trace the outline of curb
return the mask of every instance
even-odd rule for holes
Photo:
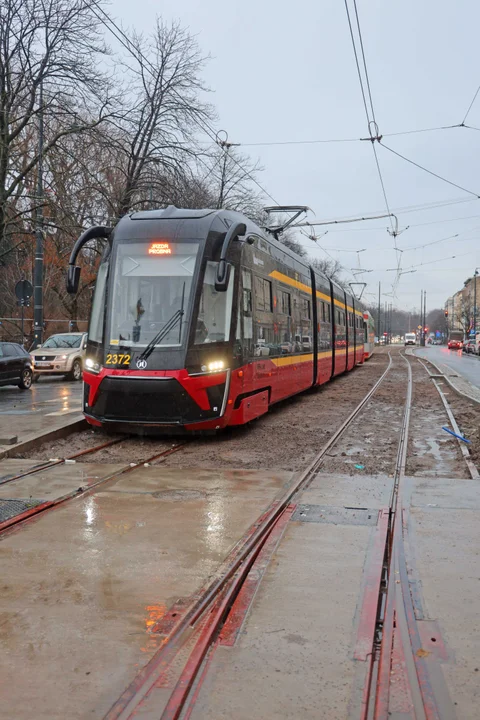
[[[446,381],[456,394],[480,406],[480,401],[466,394],[457,388],[456,386],[435,362],[427,358],[419,356],[416,353],[412,352],[413,356],[420,360],[422,360],[432,365],[438,372]]]
[[[83,417],[75,419],[56,429],[32,435],[22,442],[12,446],[5,450],[0,450],[0,460],[6,458],[10,457],[15,454],[29,451],[38,447],[47,441],[55,440],[63,438],[78,430],[85,430],[89,425]]]

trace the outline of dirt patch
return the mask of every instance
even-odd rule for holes
[[[93,448],[114,439],[120,440],[119,442],[96,452],[76,458],[76,463],[139,463],[170,448],[178,443],[171,440],[152,438],[131,438],[124,435],[107,435],[95,430],[85,430],[80,433],[76,433],[66,438],[45,444],[26,453],[16,455],[17,458],[30,458],[44,461],[67,458],[83,450]]]
[[[347,374],[341,376],[329,383],[273,406],[269,413],[247,426],[228,429],[214,438],[202,438],[191,441],[183,451],[167,457],[165,463],[168,467],[237,468],[241,467],[248,469],[268,468],[274,470],[298,471],[306,466],[376,382],[387,366],[388,356],[385,351],[379,351],[371,360]]]
[[[296,471],[305,467],[376,382],[387,366],[388,356],[384,349],[380,349],[371,360],[353,371],[338,377],[329,383],[296,396],[273,406],[267,414],[246,426],[226,429],[217,435],[198,438],[126,438],[120,435],[121,442],[98,452],[78,458],[77,462],[140,462],[181,442],[186,442],[186,448],[159,461],[170,467],[229,468],[262,469]],[[21,456],[43,460],[67,457],[83,449],[93,447],[113,438],[95,430],[87,430],[48,444]]]
[[[392,349],[393,367],[381,385],[352,426],[348,429],[329,454],[322,465],[322,473],[338,473],[354,475],[361,474],[392,474],[394,470],[406,395],[407,368],[397,349]]]
[[[83,450],[94,447],[110,439],[92,428],[83,431],[69,435],[68,437],[45,443],[39,447],[23,453],[19,453],[11,456],[17,458],[47,460],[57,458],[65,458]]]
[[[455,439],[442,430],[442,426],[448,424],[447,414],[438,392],[424,367],[412,357],[411,362],[413,382],[413,395],[406,471],[408,475],[433,476],[465,478],[470,477]]]

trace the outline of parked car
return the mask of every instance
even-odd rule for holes
[[[64,375],[70,379],[77,381],[81,380],[85,358],[87,337],[87,333],[64,333],[51,336],[47,341],[31,352],[35,379],[42,375]]]
[[[463,349],[462,347],[463,352],[467,353],[468,354],[475,354],[477,353],[477,349],[475,341],[473,339],[471,340],[467,340],[463,345]]]
[[[31,358],[21,345],[15,343],[5,342],[0,342],[0,385],[17,385],[21,390],[26,390],[31,388],[33,373]]]

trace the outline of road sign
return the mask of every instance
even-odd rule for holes
[[[420,330],[423,328],[421,327],[423,326],[419,325],[416,327]]]
[[[33,293],[33,288],[31,283],[27,280],[21,280],[16,283],[15,290],[15,294],[18,300],[26,304],[28,300],[32,297]]]
[[[440,331],[436,331],[435,335],[436,335],[437,338],[441,336],[441,335]]]

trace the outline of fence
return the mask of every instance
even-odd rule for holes
[[[24,346],[28,351],[33,343],[33,320],[29,318],[24,320],[24,336],[22,339],[21,324],[21,318],[0,318],[0,341],[8,341],[15,342]],[[86,332],[88,329],[88,320],[74,319],[75,320],[63,319],[46,319],[44,322],[44,328],[43,339],[45,340],[52,335],[59,333],[74,332]]]

